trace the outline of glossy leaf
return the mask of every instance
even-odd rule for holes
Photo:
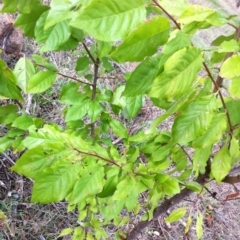
[[[99,40],[106,41],[106,42],[115,41],[122,39],[141,22],[145,19],[146,13],[144,1],[138,0],[131,2],[127,0],[124,0],[120,2],[117,0],[95,0],[83,10],[80,10],[80,13],[70,23],[71,26],[82,29],[87,33],[92,36]]]
[[[141,24],[137,27],[137,29],[130,33],[124,40],[122,44],[117,47],[115,51],[111,55],[111,57],[119,62],[131,61],[131,62],[143,60],[146,56],[150,56],[154,54],[159,46],[167,42],[169,35],[170,24],[168,20],[164,17],[158,16],[159,17],[154,17],[148,21]]]
[[[56,73],[51,71],[43,71],[35,74],[29,81],[27,89],[28,93],[40,93],[45,91],[52,86],[55,81],[56,77]]]

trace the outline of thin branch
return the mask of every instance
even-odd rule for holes
[[[179,24],[177,22],[164,8],[155,0],[153,0],[154,4],[164,12],[174,23],[179,30],[181,30],[181,28]]]
[[[84,152],[77,149],[73,147],[72,147],[74,150],[81,154],[84,154],[88,156],[92,156],[100,159],[111,164],[118,166],[120,168],[122,167],[114,161],[109,159],[104,158],[96,154]]]
[[[74,80],[75,81],[88,85],[92,86],[94,84],[87,82],[86,82],[72,76],[67,75],[60,72],[56,72],[57,74],[63,77]],[[34,63],[38,66],[41,67],[46,68],[46,67],[40,64]]]
[[[193,162],[190,156],[184,148],[184,147],[179,144],[177,144],[182,150],[184,152],[191,162]]]
[[[97,60],[95,60],[88,48],[86,44],[83,42],[82,44],[84,48],[87,52],[90,58],[95,65],[97,62]]]
[[[217,84],[213,78],[213,77],[210,71],[205,62],[203,64],[206,71],[207,71],[208,75],[210,78],[215,87],[218,91],[218,93],[220,97],[223,107],[226,112],[226,115],[227,117],[230,130],[230,132],[231,136],[234,129],[230,118],[230,114],[229,113],[225,102],[222,94]]]
[[[94,63],[94,77],[92,85],[93,89],[92,90],[92,95],[91,99],[94,100],[96,98],[97,82],[98,78],[99,64],[99,60],[98,57]],[[95,125],[94,121],[91,125],[91,136],[94,137],[95,135]]]

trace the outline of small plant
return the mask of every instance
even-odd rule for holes
[[[224,16],[213,10],[202,6],[188,4],[183,0],[173,1],[170,6],[168,1],[130,0],[52,0],[49,6],[41,4],[39,0],[3,0],[3,12],[18,13],[15,26],[21,28],[25,36],[32,38],[41,46],[39,55],[32,55],[31,59],[24,56],[19,60],[13,70],[9,69],[4,62],[0,59],[0,97],[24,102],[22,94],[39,94],[48,90],[57,80],[58,75],[66,77],[72,81],[62,87],[59,99],[66,106],[64,110],[65,128],[56,124],[45,124],[44,120],[27,114],[16,105],[10,104],[0,107],[0,122],[8,128],[7,134],[0,138],[0,152],[11,148],[16,152],[24,152],[11,169],[33,180],[32,202],[49,203],[67,200],[69,212],[77,208],[79,215],[79,226],[74,229],[70,228],[63,230],[60,235],[72,234],[72,239],[108,239],[104,226],[112,224],[119,228],[115,238],[132,240],[155,219],[193,192],[201,194],[207,179],[214,179],[217,183],[224,182],[232,183],[239,182],[239,178],[231,177],[229,173],[239,161],[240,91],[240,65],[239,46],[240,27],[234,25],[233,18]],[[44,52],[71,51],[81,46],[75,66],[77,77],[64,75],[48,58],[43,57]],[[135,133],[121,119],[125,118],[127,123],[131,123],[137,116],[143,105],[145,96],[160,109],[164,109],[165,113],[157,117],[149,124]],[[233,31],[230,36],[221,36],[213,41],[210,49],[201,49],[192,43],[192,38],[197,30],[226,25]],[[98,84],[101,78],[114,71],[113,61],[122,64],[129,62],[138,62],[139,64],[134,71],[125,75],[126,82],[120,81],[113,91],[105,84]],[[142,220],[130,232],[123,232],[119,229],[131,220],[131,216],[139,214],[140,209],[144,209],[145,213]],[[192,222],[192,217],[186,208],[178,208],[165,221],[174,222],[188,214],[187,233]],[[175,117],[171,130],[161,130],[158,126],[170,116]],[[197,215],[196,225],[197,237],[201,239],[203,218],[200,211]],[[221,91],[223,79],[229,80],[228,97]],[[120,148],[112,139],[113,134],[122,143]],[[146,195],[145,202],[139,201],[141,193]],[[123,209],[126,214],[120,218]],[[86,39],[91,39],[90,43],[86,43]],[[188,153],[187,149],[191,149],[192,154]]]

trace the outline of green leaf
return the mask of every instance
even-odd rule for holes
[[[54,66],[55,65],[48,60],[50,59],[44,58],[41,56],[34,54],[33,53],[32,57],[35,62],[39,65],[40,65],[48,70],[55,72],[56,72],[59,70]]]
[[[196,224],[196,227],[197,239],[200,239],[203,235],[203,215],[200,213],[198,213]]]
[[[131,211],[137,206],[138,202],[138,193],[136,188],[133,188],[129,194],[126,199],[126,204],[125,202],[126,207],[129,212]]]
[[[86,70],[89,66],[90,62],[88,57],[86,56],[82,57],[79,57],[77,61],[77,63],[75,69],[77,71],[82,71]]]
[[[76,227],[74,230],[74,233],[72,237],[72,240],[84,240],[85,236],[85,231],[82,231],[84,230],[80,227]]]
[[[126,129],[123,124],[119,121],[115,119],[111,119],[109,122],[109,124],[113,132],[118,136],[123,138],[127,138],[128,137],[128,133]]]
[[[27,115],[24,115],[20,116],[13,122],[12,127],[14,127],[24,130],[28,129],[28,127],[34,125],[34,123],[33,118]]]
[[[219,51],[220,53],[223,52],[227,53],[230,52],[235,52],[239,51],[240,48],[238,42],[235,40],[233,39],[229,41],[224,41],[219,47],[218,53]]]
[[[26,36],[34,38],[34,31],[36,24],[37,21],[43,12],[47,11],[49,8],[48,6],[44,5],[40,5],[36,7],[35,7],[28,13],[19,14],[15,22],[15,26],[21,28]]]
[[[223,178],[228,174],[231,169],[231,158],[227,146],[224,146],[221,150],[220,149],[214,157],[211,166],[211,173],[218,183],[220,183]]]
[[[111,196],[115,192],[118,182],[118,175],[114,175],[109,177],[108,177],[105,184],[103,189],[101,193],[98,194],[98,197],[101,198],[105,198]]]
[[[240,77],[240,55],[234,55],[229,58],[222,64],[220,72],[220,76],[224,78],[232,79],[238,77]]]
[[[172,55],[166,62],[164,66],[165,71],[156,78],[154,82],[151,90],[149,96],[154,98],[171,100],[174,98],[181,96],[192,88],[193,83],[196,79],[196,75],[202,66],[202,60],[201,51],[193,47],[185,48],[180,50]]]
[[[34,183],[32,196],[31,201],[36,202],[47,203],[54,202],[58,202],[62,200],[71,192],[74,185],[78,178],[78,169],[76,164],[71,164],[71,162],[65,162],[60,162],[56,164],[50,168],[46,169],[40,174],[36,178]]]
[[[91,120],[91,122],[95,122],[98,118],[100,115],[102,111],[102,108],[99,102],[95,100],[93,100],[92,102],[91,100],[89,107],[88,114]]]
[[[112,198],[114,200],[123,200],[127,198],[131,192],[135,187],[136,186],[136,182],[133,176],[127,176],[125,179],[120,182],[117,186],[117,188]]]
[[[81,177],[79,179],[75,184],[72,192],[67,198],[68,202],[72,204],[78,203],[101,192],[103,188],[104,182],[104,168],[100,165],[96,165],[93,167],[89,167],[84,171],[81,173]]]
[[[212,148],[210,145],[209,147],[201,149],[196,149],[193,156],[193,169],[195,172],[195,176],[198,176],[200,172],[202,175],[205,171],[205,167],[206,169],[207,162],[211,154]]]
[[[187,182],[185,186],[187,186],[185,187],[195,192],[200,193],[201,193],[201,192],[203,188],[203,186],[196,182],[193,181]]]
[[[84,100],[81,104],[77,104],[70,107],[69,108],[66,115],[65,121],[67,122],[81,119],[88,113],[90,105],[90,101],[87,99],[88,100]]]
[[[166,218],[165,217],[165,221],[169,223],[175,222],[179,220],[184,217],[187,211],[187,208],[179,208],[175,210]]]
[[[234,159],[238,158],[240,154],[239,143],[239,142],[236,138],[232,137],[230,144],[230,148],[229,150],[230,156]]]
[[[3,12],[10,13],[14,13],[18,11],[21,13],[30,13],[33,9],[38,7],[39,5],[40,0],[7,0],[3,0],[3,8],[0,10]]]
[[[127,97],[134,96],[144,94],[150,90],[152,86],[152,84],[161,69],[163,69],[163,65],[167,59],[168,57],[162,54],[155,57],[150,57],[141,62],[133,72],[130,76],[130,77],[127,81],[125,89],[123,93],[123,96],[129,96]]]
[[[34,179],[38,177],[43,171],[45,169],[50,166],[56,162],[61,161],[65,159],[70,159],[69,162],[70,162],[72,156],[73,159],[72,150],[59,147],[52,148],[51,150],[44,149],[43,147],[39,146],[29,150],[22,155],[11,169],[17,172],[18,173],[30,178]]]
[[[218,142],[222,136],[227,127],[227,123],[226,114],[224,113],[220,113],[215,115],[214,115],[211,122],[209,127],[204,135],[194,140],[192,146],[198,148],[205,148]]]
[[[210,44],[213,46],[217,46],[221,45],[224,41],[229,41],[233,39],[234,38],[234,34],[232,34],[227,36],[223,35],[219,36]]]
[[[128,114],[128,115],[130,118],[134,118],[138,113],[142,107],[143,105],[143,97],[141,94],[140,96],[132,97],[127,98],[127,103],[125,108]]]
[[[233,97],[240,98],[240,86],[239,88],[240,84],[240,77],[238,77],[233,79],[232,79],[230,83],[229,90],[229,91],[231,95],[231,97]]]
[[[70,234],[74,231],[73,230],[72,228],[66,228],[62,230],[58,237],[65,236]]]
[[[66,44],[67,42],[70,38],[71,34],[71,30],[68,24],[68,21],[65,20],[56,24],[55,26],[51,28],[51,31],[49,31],[47,38],[45,41],[45,45],[41,48],[41,51],[44,52],[55,50],[61,50],[62,45]],[[40,33],[41,35],[41,30]]]
[[[166,44],[165,45],[163,49],[163,54],[170,56],[179,50],[186,47],[190,47],[191,45],[190,39],[188,35],[182,31],[180,30],[179,30],[174,38],[173,38]]]
[[[51,71],[43,71],[35,74],[29,81],[27,89],[28,93],[40,93],[45,91],[52,86],[56,78],[56,73]]]
[[[15,76],[13,72],[9,69],[7,68],[5,62],[4,64],[3,60],[0,60],[0,96],[7,98],[21,100],[23,100],[20,90],[16,85],[17,81]]]
[[[139,61],[143,60],[146,56],[150,56],[154,54],[159,46],[167,42],[169,36],[170,24],[167,18],[160,16],[156,16],[158,17],[154,17],[148,21],[141,24],[137,27],[137,29],[132,32],[126,37],[121,45],[117,47],[115,51],[111,55],[111,57],[119,62],[123,62],[130,61],[130,62]]]
[[[240,105],[240,100],[231,100],[226,102],[226,106],[230,116],[231,122],[233,126],[239,124],[240,124],[240,111],[239,113]]]
[[[0,153],[6,152],[5,151],[9,148],[10,148],[14,141],[13,139],[8,137],[9,136],[3,136],[5,137],[0,137]]]
[[[206,133],[210,125],[216,109],[216,99],[215,95],[208,95],[210,96],[203,97],[191,102],[186,108],[182,114],[175,119],[172,130],[173,137],[173,141],[181,144],[185,144],[194,140]]]
[[[97,43],[97,55],[99,58],[103,58],[103,57],[107,56],[112,49],[113,48],[113,44],[111,42],[107,42],[99,41]]]
[[[76,18],[73,19],[70,23],[71,26],[82,29],[88,34],[99,40],[108,42],[112,41],[116,41],[122,39],[141,22],[145,19],[146,15],[145,5],[144,1],[140,0],[136,0],[132,2],[127,0],[123,0],[120,2],[117,0],[93,0],[92,3],[82,10],[82,8]]]

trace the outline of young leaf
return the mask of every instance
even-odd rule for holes
[[[74,231],[73,230],[72,228],[66,228],[62,230],[58,237],[65,236],[70,234]]]
[[[146,15],[145,5],[144,1],[140,0],[136,0],[132,2],[127,0],[123,0],[120,2],[117,0],[94,0],[85,8],[80,10],[80,12],[70,23],[71,26],[82,29],[83,30],[90,35],[99,40],[108,42],[113,41],[121,40],[122,39],[141,22],[145,19]]]
[[[159,46],[167,42],[169,35],[170,24],[167,18],[160,16],[156,16],[158,17],[154,17],[148,21],[141,24],[137,27],[137,29],[130,33],[125,39],[121,45],[117,47],[115,51],[111,55],[111,57],[119,62],[123,62],[130,61],[130,62],[139,61],[143,60],[146,56],[150,56],[154,54]]]
[[[185,208],[179,208],[175,210],[166,218],[165,217],[165,221],[169,223],[175,222],[179,220],[184,217],[187,211],[187,209]]]
[[[52,86],[56,78],[56,73],[51,71],[43,71],[37,73],[29,80],[27,88],[27,92],[30,93],[40,93],[45,91]]]
[[[235,55],[229,58],[222,64],[220,72],[220,76],[224,78],[232,79],[235,78],[240,77],[240,55]]]
[[[219,47],[218,53],[219,51],[220,53],[223,52],[227,53],[230,52],[235,52],[239,51],[240,48],[238,42],[235,40],[233,39],[229,41],[224,41]]]
[[[212,162],[211,169],[211,173],[218,183],[220,183],[223,178],[228,174],[231,169],[231,158],[227,146],[224,146],[214,157]]]

